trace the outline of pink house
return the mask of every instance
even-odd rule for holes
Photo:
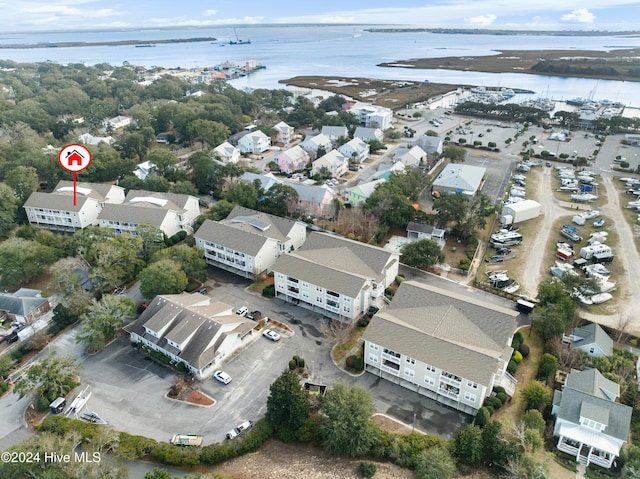
[[[302,170],[306,167],[310,160],[309,154],[299,146],[295,146],[279,154],[276,160],[277,163],[281,172],[287,173],[291,173]]]

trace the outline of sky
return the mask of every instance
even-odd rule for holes
[[[407,0],[324,0],[317,2],[282,0],[134,0],[127,1],[116,0],[0,0],[0,33],[27,31],[55,31],[138,28],[177,27],[200,27],[243,24],[314,23],[398,24],[435,28],[473,28],[539,30],[605,30],[614,31],[635,30],[640,28],[636,21],[640,16],[640,0]]]

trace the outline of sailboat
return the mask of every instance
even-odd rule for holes
[[[235,28],[234,29],[234,33],[236,38],[235,40],[231,40],[229,41],[229,45],[236,45],[247,44],[251,44],[251,41],[249,40],[243,40],[239,39]]]

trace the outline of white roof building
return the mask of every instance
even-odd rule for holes
[[[486,168],[460,164],[456,164],[449,163],[445,167],[434,181],[432,186],[434,191],[441,193],[455,193],[459,192],[467,196],[473,196],[479,190],[486,172]]]

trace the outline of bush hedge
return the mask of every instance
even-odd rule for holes
[[[356,357],[355,355],[351,355],[346,358],[346,366],[353,369],[355,366]]]
[[[524,344],[522,344],[518,350],[521,354],[523,358],[529,357],[528,356],[530,352],[530,348],[528,345]]]
[[[523,357],[523,356],[517,349],[513,354],[512,359],[518,364],[522,361]]]
[[[262,296],[267,297],[271,297],[271,298],[275,297],[275,285],[273,284],[269,284],[262,289]]]
[[[365,478],[371,478],[375,475],[377,468],[375,464],[366,462],[361,462],[359,465],[358,470],[360,475]]]
[[[514,360],[510,360],[507,367],[507,372],[512,375],[516,373],[517,369],[517,364]]]
[[[363,371],[364,369],[364,360],[362,356],[357,356],[354,362],[354,369],[359,372]]]
[[[489,421],[491,415],[487,407],[481,407],[478,411],[475,418],[475,424],[481,428],[485,426]]]
[[[291,359],[288,364],[290,372],[296,369],[297,365],[296,361],[293,359]]]

